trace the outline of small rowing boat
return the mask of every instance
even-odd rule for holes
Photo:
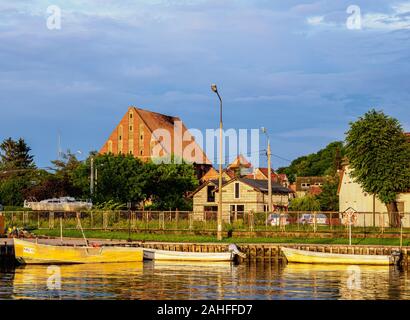
[[[143,261],[143,252],[142,248],[105,246],[98,247],[88,246],[57,246],[41,244],[18,239],[13,239],[15,255],[16,260],[21,264],[73,264],[96,263],[109,263],[132,262],[139,262]]]
[[[325,264],[338,264],[361,265],[390,265],[397,264],[400,260],[400,254],[395,253],[391,255],[367,255],[345,254],[315,252],[281,247],[281,249],[285,256],[288,262],[293,263]]]
[[[161,261],[233,261],[235,254],[232,252],[212,253],[192,252],[170,251],[164,250],[148,249],[144,249],[144,259],[150,260]]]
[[[174,251],[151,249],[144,249],[144,259],[150,260],[161,261],[201,261],[208,262],[229,261],[233,261],[236,255],[240,256],[244,258],[247,256],[240,252],[237,247],[232,243],[229,247],[227,252],[210,252],[212,253],[204,252],[190,252]]]

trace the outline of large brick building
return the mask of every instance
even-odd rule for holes
[[[177,117],[169,116],[145,110],[131,106],[111,134],[101,149],[99,153],[126,154],[131,154],[143,160],[165,157],[173,155],[188,162],[196,164],[199,176],[211,168],[211,163],[202,149],[195,141],[194,137],[190,133],[181,120]]]

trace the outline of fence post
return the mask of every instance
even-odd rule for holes
[[[254,232],[254,213],[251,211],[249,214],[249,227],[251,232]]]
[[[189,230],[192,230],[193,228],[193,213],[188,213],[189,221]]]
[[[81,218],[81,214],[80,212],[76,212],[76,216],[77,224],[76,228],[79,229],[81,228],[81,224],[80,220]]]
[[[160,212],[159,215],[159,229],[164,230],[165,228],[165,212]]]
[[[49,212],[49,229],[54,229],[54,212]]]
[[[108,213],[109,212],[105,211],[103,213],[103,229],[106,230],[108,226]]]
[[[135,211],[132,211],[131,214],[131,224],[132,228],[135,228],[136,224],[136,215]]]
[[[313,213],[314,217],[314,227],[313,225],[314,229],[314,233],[316,233],[317,229],[317,223],[316,216],[316,212]]]
[[[175,224],[177,231],[178,229],[178,224],[179,216],[179,212],[178,208],[176,208],[175,217]]]

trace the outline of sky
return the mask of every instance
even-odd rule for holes
[[[219,127],[218,97],[209,89],[212,82],[217,84],[224,102],[224,128],[257,129],[263,126],[268,129],[274,156],[272,162],[274,168],[285,166],[296,157],[318,151],[332,141],[343,140],[350,123],[373,107],[398,119],[406,131],[410,131],[410,1],[353,0],[349,1],[193,0],[121,0],[53,0],[0,0],[0,139],[22,137],[29,143],[39,168],[49,166],[50,161],[57,158],[59,135],[62,149],[78,153],[80,160],[91,151],[100,149],[130,105],[166,114],[180,117],[188,128],[206,129]],[[51,6],[57,6],[61,11],[60,29],[52,18],[56,12]],[[261,150],[266,144],[265,137],[260,137]]]

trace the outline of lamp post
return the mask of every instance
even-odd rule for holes
[[[268,168],[268,210],[269,212],[273,212],[272,197],[272,188],[271,169],[271,155],[270,140],[269,136],[265,127],[262,127],[261,130],[266,136],[267,140],[267,148]]]
[[[220,103],[220,146],[219,151],[220,155],[219,166],[219,181],[218,204],[217,225],[217,240],[222,240],[222,170],[223,154],[222,156],[223,150],[223,137],[222,104],[222,100],[218,91],[216,84],[212,84],[211,87],[212,91],[216,93],[219,99]]]

